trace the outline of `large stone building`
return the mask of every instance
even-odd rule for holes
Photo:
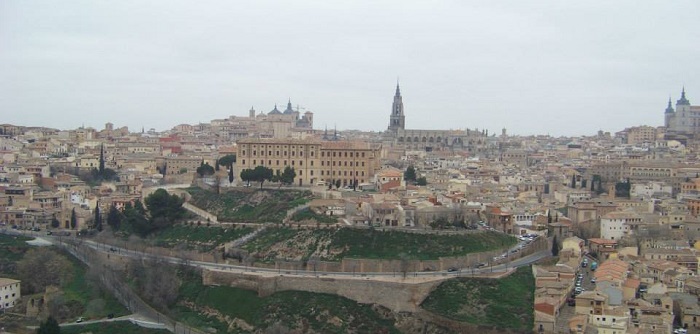
[[[687,98],[686,99],[685,89],[683,88],[680,99],[677,100],[676,105],[676,109],[674,110],[671,103],[671,99],[669,97],[668,105],[665,111],[665,120],[664,124],[667,129],[667,137],[681,136],[694,137],[700,133],[700,106],[692,106]]]
[[[275,172],[282,172],[286,166],[294,168],[297,175],[295,183],[301,186],[324,184],[340,180],[343,186],[350,186],[354,183],[360,184],[369,182],[380,167],[379,150],[371,147],[370,143],[345,141],[335,142],[308,140],[282,139],[254,139],[242,139],[237,142],[239,151],[237,165],[238,170],[253,169],[258,166],[270,168]]]
[[[488,132],[468,129],[464,130],[420,130],[406,129],[404,107],[398,82],[393,100],[391,113],[389,119],[389,123],[386,134],[388,142],[394,147],[404,148],[408,150],[422,150],[429,151],[443,149],[448,149],[463,150],[472,153],[477,153],[482,152],[488,147]]]

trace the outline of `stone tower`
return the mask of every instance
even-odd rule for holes
[[[675,112],[672,106],[672,101],[670,96],[669,98],[667,107],[665,111],[665,124],[664,124],[666,128],[671,128],[672,126],[672,121]]]
[[[405,129],[405,120],[404,109],[402,99],[398,82],[397,81],[396,91],[393,102],[392,107],[392,111],[390,116],[390,120],[388,130],[395,132],[399,129]]]

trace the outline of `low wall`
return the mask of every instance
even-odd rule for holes
[[[256,291],[261,296],[267,296],[279,291],[293,290],[333,294],[354,300],[360,303],[370,304],[375,303],[388,308],[396,312],[414,312],[418,310],[421,303],[436,286],[440,284],[442,280],[418,283],[387,282],[358,279],[345,279],[322,277],[266,276],[251,274],[205,270],[202,275],[204,285],[218,285],[236,287]]]

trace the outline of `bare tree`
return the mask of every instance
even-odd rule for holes
[[[22,286],[29,293],[43,292],[47,286],[52,285],[57,286],[61,286],[65,284],[72,278],[73,272],[73,266],[67,258],[47,248],[30,249],[17,264],[17,272],[23,283]]]

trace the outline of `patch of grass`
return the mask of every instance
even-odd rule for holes
[[[421,307],[432,312],[455,320],[462,321],[478,325],[484,325],[526,331],[532,330],[534,323],[533,305],[534,301],[534,278],[530,267],[520,267],[511,275],[502,279],[466,278],[457,278],[446,281],[436,288],[422,303]]]
[[[200,225],[202,226],[190,225],[175,225],[164,230],[155,235],[155,241],[158,246],[171,248],[184,243],[189,248],[199,248],[204,251],[209,251],[220,245],[237,239],[247,234],[251,233],[254,229],[251,227],[242,227],[228,228]]]
[[[291,220],[293,221],[300,222],[310,220],[320,223],[325,224],[334,224],[338,222],[337,217],[333,217],[315,213],[311,209],[307,208],[302,210],[301,210],[292,215]]]
[[[516,238],[491,231],[476,233],[453,235],[419,234],[395,231],[362,230],[358,229],[341,228],[332,237],[331,249],[343,250],[339,257],[363,258],[372,259],[398,259],[402,257],[421,260],[436,259],[440,257],[462,256],[467,254],[492,250],[516,244]]]
[[[162,334],[169,333],[169,331],[165,329],[154,329],[144,328],[127,321],[117,321],[113,322],[109,322],[81,325],[67,326],[61,327],[61,334],[97,333],[114,334]]]
[[[19,236],[9,235],[0,233],[0,247],[26,247],[30,246],[25,242],[35,239],[33,237]]]
[[[219,194],[196,187],[186,189],[191,196],[191,203],[196,206],[216,215],[220,221],[260,223],[273,222],[280,222],[285,217],[287,210],[310,201],[313,197],[312,193],[308,191],[281,189],[257,189],[235,190]]]
[[[295,236],[299,231],[289,228],[268,228],[260,233],[253,239],[244,245],[243,248],[253,253],[259,252],[269,248],[275,244],[281,242],[288,240]]]
[[[317,254],[321,260],[337,261],[347,257],[352,258],[381,259],[415,259],[426,260],[444,257],[462,256],[471,253],[493,250],[514,245],[517,241],[514,237],[495,232],[488,231],[466,234],[452,235],[422,234],[394,231],[381,231],[370,229],[337,228],[326,229],[298,230],[282,227],[276,227],[265,230],[243,247],[263,261],[275,260],[272,257],[293,258],[295,254],[305,254],[306,258]]]
[[[259,330],[265,329],[277,323],[282,324],[290,329],[300,330],[306,326],[306,330],[321,333],[398,333],[391,320],[386,320],[373,310],[371,306],[333,295],[294,291],[279,292],[267,297],[260,297],[253,291],[230,287],[212,286],[204,286],[196,280],[189,280],[180,288],[180,298],[175,309],[176,317],[182,321],[200,328],[213,328],[221,332],[229,332],[228,325],[223,319],[228,317],[229,321],[240,319]],[[185,305],[197,305],[197,310]]]
[[[88,268],[81,262],[67,253],[62,253],[71,261],[73,273],[72,278],[63,288],[64,298],[67,303],[74,301],[85,307],[89,302],[96,299],[100,299],[104,300],[104,307],[100,310],[88,310],[83,308],[82,316],[89,316],[85,313],[90,313],[98,318],[105,317],[111,313],[116,317],[129,314],[128,310],[122,305],[107,291],[96,283],[86,279],[88,272]]]
[[[9,278],[18,279],[16,271],[16,264],[23,256],[26,252],[31,246],[25,242],[34,239],[33,238],[22,236],[15,236],[3,234],[0,233],[0,276]]]

